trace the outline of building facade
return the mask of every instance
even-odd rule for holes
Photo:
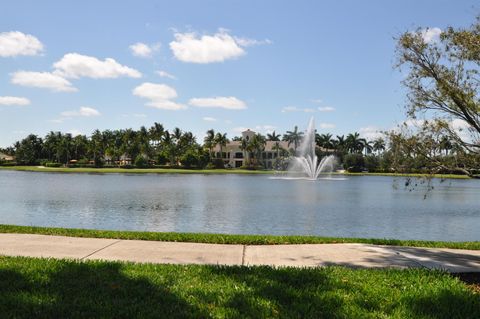
[[[268,169],[274,169],[276,165],[289,149],[288,141],[266,141],[264,149],[261,153],[260,158],[256,158],[252,153],[242,149],[242,141],[232,141],[223,147],[217,145],[213,148],[214,158],[222,159],[226,167],[237,168],[251,164],[253,160],[256,161],[258,165],[262,165]],[[250,130],[242,131],[242,138],[248,143],[256,133]]]

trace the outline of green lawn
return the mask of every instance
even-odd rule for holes
[[[316,236],[282,236],[260,235],[240,235],[197,233],[136,232],[131,231],[94,230],[27,226],[5,225],[0,224],[0,233],[18,233],[33,234],[56,235],[76,237],[105,238],[147,240],[159,241],[182,242],[212,243],[229,244],[259,245],[276,244],[311,244],[334,243],[364,243],[371,244],[422,247],[450,248],[480,250],[480,241],[472,242],[449,242],[384,239],[352,238],[322,237]]]
[[[175,169],[153,168],[138,169],[112,168],[57,168],[33,166],[0,166],[0,170],[13,170],[20,171],[43,172],[72,173],[125,173],[140,174],[144,173],[165,174],[272,174],[270,175],[277,174],[277,172],[272,170],[256,170],[234,169]],[[332,173],[336,175],[359,176],[383,176],[406,177],[414,177],[419,178],[423,177],[464,179],[468,179],[471,178],[465,175],[443,174],[425,175],[427,174],[411,174],[389,173],[352,173],[346,172],[344,173]]]
[[[480,318],[480,296],[459,280],[444,273],[419,269],[405,270],[356,270],[339,267],[315,268],[228,267],[220,266],[134,264],[91,261],[85,262],[17,257],[0,257],[0,313],[3,318],[262,318]]]
[[[69,173],[125,173],[140,174],[144,173],[165,174],[274,174],[274,171],[260,170],[229,169],[176,169],[154,168],[139,169],[135,168],[128,169],[122,168],[62,168],[64,167],[57,168],[33,166],[0,166],[0,169],[7,170],[27,171],[36,172],[46,172]]]

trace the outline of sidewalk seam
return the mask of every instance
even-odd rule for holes
[[[429,267],[424,265],[420,262],[417,260],[413,258],[409,257],[406,256],[401,253],[394,250],[394,252],[398,255],[402,256],[402,257],[407,259],[407,260],[411,261],[419,266],[420,266],[420,268],[430,269]]]
[[[245,261],[246,249],[246,245],[243,245],[242,255],[242,259],[241,264],[243,266],[245,265]]]
[[[123,240],[118,240],[105,246],[101,248],[96,250],[89,254],[79,259],[82,260],[83,260],[103,250],[114,245],[115,244],[116,244],[122,241]]]

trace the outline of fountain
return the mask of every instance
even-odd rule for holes
[[[321,173],[330,173],[333,171],[336,160],[335,156],[331,155],[324,157],[318,164],[318,158],[315,152],[316,145],[315,136],[315,127],[314,118],[312,117],[309,122],[309,124],[296,155],[292,160],[288,168],[288,174],[304,174],[309,180],[316,180]]]

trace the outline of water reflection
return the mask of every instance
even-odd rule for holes
[[[442,182],[434,180],[434,188],[424,200],[427,185],[420,183],[413,190],[404,188],[402,179],[386,177],[350,177],[344,181],[330,180],[313,181],[301,180],[281,180],[260,176],[214,175],[136,175],[117,174],[111,175],[54,174],[0,171],[0,223],[11,224],[108,229],[253,234],[303,234],[308,235],[440,240],[479,240],[480,212],[478,201],[480,193],[480,180],[450,180]]]

